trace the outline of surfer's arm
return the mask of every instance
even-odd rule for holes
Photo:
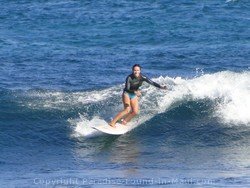
[[[166,86],[162,86],[159,84],[153,81],[145,76],[143,76],[144,81],[145,81],[151,85],[152,85],[158,88],[162,89],[166,89]]]

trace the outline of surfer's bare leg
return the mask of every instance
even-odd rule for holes
[[[124,110],[120,111],[109,124],[110,126],[115,127],[116,122],[122,118],[123,117],[130,113],[131,109],[130,104],[130,99],[128,95],[124,94],[123,93],[123,98]]]
[[[125,120],[123,124],[124,124],[124,125],[128,122],[139,113],[139,108],[138,97],[134,97],[136,98],[130,100],[130,102],[132,110],[127,116],[124,120]]]

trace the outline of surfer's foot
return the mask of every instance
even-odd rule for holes
[[[122,125],[126,125],[128,123],[123,119],[121,120],[122,124]]]
[[[111,123],[107,123],[112,127],[115,128],[115,124],[110,122]]]

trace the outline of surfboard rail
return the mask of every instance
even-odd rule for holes
[[[112,127],[107,123],[108,124],[98,126],[92,126],[93,129],[100,131],[107,134],[116,135],[121,135],[126,133],[130,131],[131,129],[129,125],[123,125],[119,123],[115,123],[117,124],[115,126],[117,127]]]

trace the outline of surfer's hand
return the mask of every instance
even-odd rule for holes
[[[161,89],[167,90],[167,86],[161,86]]]

